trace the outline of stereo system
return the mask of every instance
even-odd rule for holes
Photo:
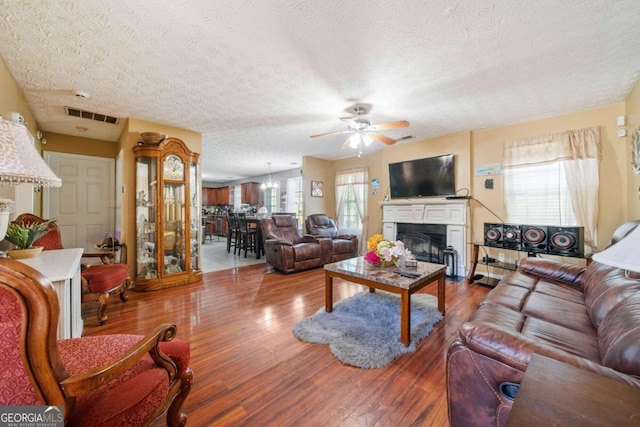
[[[584,227],[546,226],[516,224],[484,223],[484,245],[486,246],[513,250],[526,251],[530,253],[544,253],[563,256],[583,257],[584,253]]]

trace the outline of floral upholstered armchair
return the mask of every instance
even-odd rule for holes
[[[175,338],[177,326],[170,324],[162,325],[148,335],[109,335],[57,340],[56,335],[59,312],[58,299],[52,283],[37,271],[18,261],[0,258],[0,372],[0,406],[63,406],[66,426],[149,426],[166,412],[167,426],[185,426],[187,417],[180,410],[191,388],[193,374],[188,367],[190,352],[189,343]]]

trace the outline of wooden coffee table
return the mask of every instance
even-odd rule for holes
[[[373,266],[364,261],[364,257],[357,257],[325,265],[325,312],[333,312],[333,278],[336,277],[369,287],[370,293],[378,289],[401,295],[401,341],[406,347],[410,343],[410,296],[434,281],[438,280],[438,309],[444,316],[445,312],[445,265],[422,262],[418,262],[417,268],[405,271],[416,274],[417,277],[405,277],[398,274],[399,269],[395,266],[382,268]]]

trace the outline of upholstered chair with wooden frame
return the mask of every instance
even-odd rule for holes
[[[125,263],[111,263],[109,258],[98,253],[94,254],[83,254],[83,257],[100,257],[103,264],[83,264],[81,273],[82,295],[82,302],[96,301],[97,305],[97,322],[102,325],[107,321],[106,309],[111,295],[118,295],[123,303],[128,300],[127,290],[130,283],[130,276],[129,269],[126,263],[126,245],[122,245],[121,249],[120,258]],[[59,228],[54,222],[48,225],[49,232],[34,242],[33,246],[43,246],[43,250],[64,249]],[[12,222],[25,224],[34,223],[39,224],[46,220],[32,214],[22,214]]]
[[[350,234],[344,234],[339,232],[336,223],[334,219],[325,214],[312,214],[305,219],[306,231],[309,234],[320,237],[328,237],[332,239],[332,257],[331,262],[337,262],[346,259],[356,257],[358,250],[358,239],[356,235]]]
[[[65,426],[149,426],[166,412],[167,426],[185,426],[187,416],[180,411],[191,387],[193,375],[188,366],[190,355],[189,343],[175,338],[177,326],[165,323],[148,335],[107,335],[57,340],[56,335],[60,308],[54,287],[47,278],[24,263],[6,258],[0,260],[0,371],[4,373],[0,378],[0,406],[64,406]]]

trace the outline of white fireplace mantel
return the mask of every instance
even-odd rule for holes
[[[383,239],[394,241],[397,235],[397,224],[401,223],[416,224],[446,224],[447,245],[453,247],[456,254],[456,276],[466,276],[466,232],[468,199],[454,199],[450,200],[444,199],[409,199],[411,200],[389,201],[380,202],[383,209]],[[446,274],[451,274],[450,268]]]

